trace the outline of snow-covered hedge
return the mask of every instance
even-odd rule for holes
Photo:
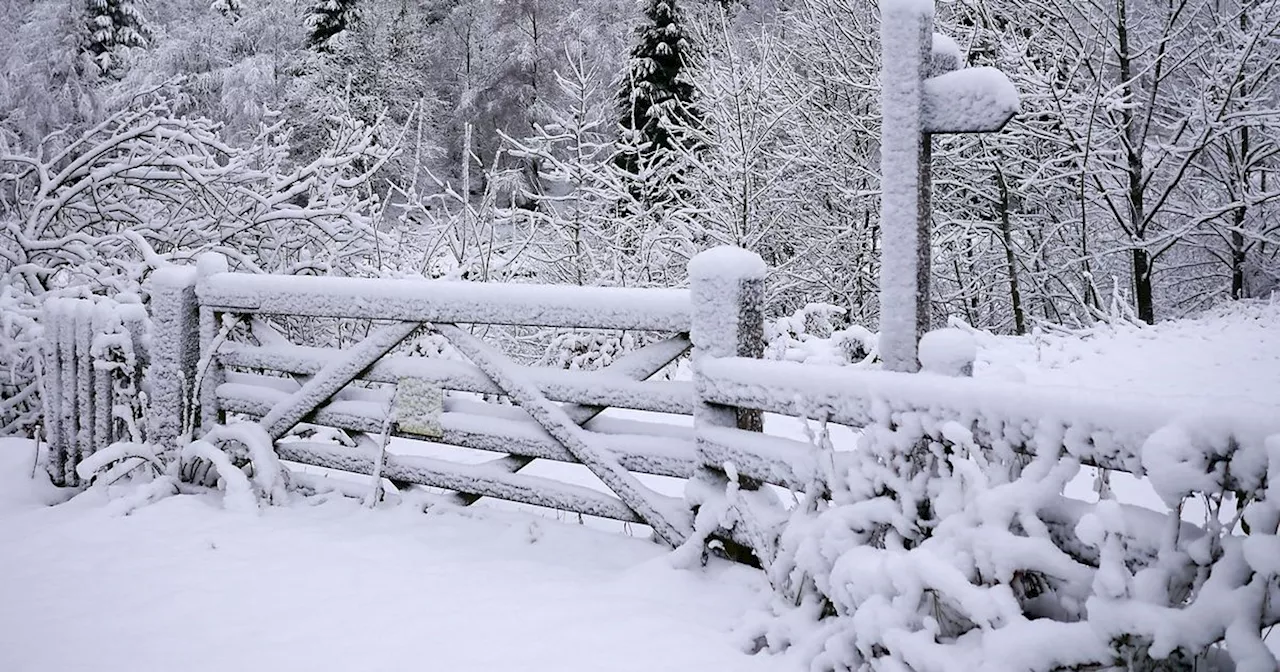
[[[1125,420],[1124,404],[1092,425],[1061,423],[1052,404],[1040,409],[1045,420],[997,419],[1000,406],[983,405],[980,382],[916,374],[912,380],[970,386],[968,396],[941,395],[933,405],[895,403],[890,397],[866,399],[874,419],[863,431],[856,452],[837,454],[830,498],[804,500],[783,528],[769,575],[777,591],[774,608],[745,631],[756,647],[777,651],[797,646],[815,670],[875,670],[920,672],[1094,670],[1276,670],[1277,662],[1261,637],[1280,617],[1280,481],[1280,431],[1273,420],[1232,417],[1173,419],[1153,431],[1142,426],[1105,428]],[[1086,462],[1108,456],[1131,466],[1131,472],[1148,479],[1173,510],[1167,515],[1122,504],[1114,499],[1104,474],[1097,483],[1101,501],[1090,504],[1060,494]],[[1199,499],[1207,512],[1197,520],[1182,520],[1185,502]],[[958,399],[980,411],[953,413]],[[1133,417],[1152,417],[1150,408],[1138,407]]]

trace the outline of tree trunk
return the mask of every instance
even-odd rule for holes
[[[1134,283],[1138,316],[1140,320],[1149,324],[1154,324],[1154,317],[1151,258],[1149,253],[1145,248],[1135,247],[1132,252]]]
[[[1018,274],[1011,233],[1010,206],[1009,194],[1006,180],[1002,170],[997,165],[996,170],[996,178],[1000,196],[999,209],[1000,229],[1006,253],[1006,260],[1011,302],[1016,334],[1021,335],[1025,334],[1025,320],[1018,281]]]
[[[1134,82],[1135,75],[1128,30],[1126,0],[1117,0],[1117,18],[1116,24],[1118,47],[1117,51],[1119,72],[1125,103],[1121,111],[1124,133],[1124,147],[1127,161],[1126,170],[1128,210],[1128,232],[1134,245],[1132,254],[1135,297],[1139,319],[1149,324],[1154,322],[1151,269],[1152,260],[1149,252],[1141,247],[1146,230],[1144,194],[1145,165],[1143,158],[1143,139],[1134,110],[1135,97]]]

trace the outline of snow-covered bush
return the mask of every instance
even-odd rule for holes
[[[243,270],[254,272],[378,275],[383,241],[373,218],[378,200],[366,186],[391,151],[375,143],[375,130],[351,118],[331,118],[329,145],[316,160],[296,166],[289,157],[289,129],[279,119],[261,127],[256,139],[243,147],[226,143],[214,121],[176,116],[170,90],[162,88],[107,116],[104,120],[69,140],[56,132],[33,148],[20,145],[18,136],[0,133],[0,279],[3,283],[4,322],[0,335],[0,367],[6,389],[29,390],[35,379],[32,315],[46,296],[143,295],[142,281],[152,270],[173,263],[187,263],[203,250],[223,251]],[[16,401],[0,409],[3,431],[27,431],[30,401]]]
[[[775,651],[796,647],[814,670],[953,672],[976,670],[1275,670],[1278,663],[1262,641],[1262,632],[1280,619],[1280,540],[1275,536],[1280,518],[1280,489],[1268,475],[1280,467],[1280,436],[1246,442],[1230,432],[1190,431],[1172,426],[1152,435],[1141,449],[1141,467],[1174,510],[1168,515],[1119,504],[1102,488],[1102,501],[1091,505],[1059,494],[1080,468],[1079,455],[1096,455],[1085,435],[1049,420],[979,441],[965,424],[911,412],[890,414],[884,404],[879,421],[865,429],[856,452],[843,454],[829,500],[796,509],[783,529],[769,576],[777,591],[773,611],[753,621],[744,632],[755,647]],[[1183,503],[1192,496],[1208,503],[1209,515],[1197,525],[1179,520]]]
[[[845,365],[869,363],[876,357],[876,335],[857,324],[846,324],[846,310],[837,306],[819,303],[809,303],[791,315],[765,323],[765,358],[819,364]]]

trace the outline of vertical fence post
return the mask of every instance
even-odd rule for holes
[[[64,426],[66,417],[63,407],[63,374],[62,331],[66,316],[65,304],[70,300],[56,298],[45,300],[42,311],[42,321],[45,339],[42,349],[42,404],[46,442],[44,458],[44,466],[53,484],[60,486],[65,485],[65,466],[67,455],[67,430]]]
[[[691,324],[692,362],[695,387],[701,389],[704,382],[699,364],[705,358],[736,357],[762,358],[764,349],[763,325],[765,264],[757,254],[735,247],[719,247],[699,253],[688,265],[693,306]],[[762,417],[759,411],[729,407],[703,402],[700,394],[694,409],[695,425],[726,426],[756,431],[762,431]]]
[[[111,444],[115,439],[112,412],[115,401],[112,386],[112,374],[109,368],[92,366],[93,427],[94,443],[93,448],[95,452]],[[101,299],[94,308],[92,320],[92,329],[94,334],[106,334],[113,327],[113,318],[119,309],[117,303],[110,299]]]
[[[692,304],[691,329],[693,378],[695,385],[694,423],[696,437],[704,427],[732,427],[752,431],[763,431],[763,420],[761,411],[724,406],[704,401],[703,393],[709,382],[704,376],[701,365],[706,360],[725,357],[742,357],[759,358],[763,356],[764,282],[767,267],[757,254],[735,247],[719,247],[699,253],[689,264]],[[701,438],[697,438],[699,459],[703,466],[692,484],[701,483],[703,495],[691,490],[691,502],[698,507],[707,495],[707,485],[722,493],[727,480],[724,467],[708,458],[701,444]],[[725,541],[725,551],[744,560],[752,551]],[[758,489],[758,482],[739,476],[739,487],[745,490]]]
[[[217,388],[224,380],[224,374],[213,353],[214,343],[220,330],[218,312],[208,307],[200,306],[199,311],[199,349],[201,362],[204,369],[201,373],[200,388],[197,392],[199,406],[199,423],[202,432],[224,421],[224,415],[219,406],[216,392]],[[221,273],[229,272],[228,260],[224,255],[214,252],[206,252],[197,259],[198,284],[203,283],[208,277]]]
[[[150,395],[147,421],[149,441],[167,449],[176,448],[184,430],[184,413],[191,399],[191,387],[195,378],[199,353],[199,315],[195,291],[196,273],[192,267],[166,267],[154,272],[148,282],[152,322],[151,364],[148,373]]]

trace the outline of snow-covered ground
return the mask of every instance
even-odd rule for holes
[[[349,499],[271,508],[256,516],[232,514],[213,496],[175,496],[125,516],[115,516],[92,494],[55,507],[44,506],[61,495],[27,480],[31,465],[30,443],[0,441],[0,669],[5,672],[290,670],[360,672],[411,669],[526,671],[791,670],[786,659],[747,656],[737,646],[730,631],[740,616],[763,600],[763,577],[745,568],[714,563],[706,572],[673,568],[661,547],[644,540],[510,511],[452,512],[424,515],[408,506],[370,512]]]
[[[747,656],[733,632],[743,615],[764,603],[767,587],[759,573],[714,562],[705,572],[674,568],[661,547],[608,525],[579,525],[498,504],[423,515],[407,504],[366,511],[351,500],[307,501],[247,516],[224,511],[214,495],[172,497],[124,516],[113,515],[98,492],[49,508],[63,495],[31,480],[31,443],[0,439],[0,672],[99,670],[294,670],[359,672],[425,666],[430,669],[528,671],[619,670],[792,670],[801,667],[793,657]],[[975,376],[1025,380],[1030,383],[1185,399],[1280,415],[1280,304],[1239,304],[1198,319],[1144,328],[1100,328],[1087,335],[1046,335],[1025,338],[981,337]],[[1163,504],[1143,483],[1119,479],[1116,489],[1122,499],[1163,510]],[[579,467],[538,462],[529,472],[592,483]],[[800,420],[769,417],[766,431],[803,438]],[[1089,474],[1082,474],[1071,487],[1071,495],[1091,499]],[[850,449],[854,434],[843,427],[833,437],[840,449]],[[678,481],[658,486],[678,493]]]

